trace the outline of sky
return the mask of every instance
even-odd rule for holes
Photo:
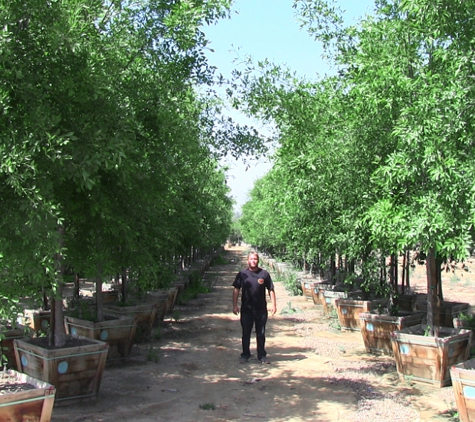
[[[217,67],[217,73],[229,78],[233,69],[239,68],[239,61],[249,56],[256,61],[267,59],[275,64],[284,65],[309,80],[316,80],[320,77],[332,73],[332,69],[322,57],[323,49],[304,29],[300,29],[293,5],[294,0],[235,0],[231,19],[220,20],[217,24],[202,29],[210,42],[207,56],[210,64]],[[224,164],[231,168],[227,173],[227,182],[231,190],[231,195],[236,202],[235,211],[239,212],[242,206],[248,199],[248,194],[256,180],[265,175],[271,167],[269,160],[252,160],[252,157],[245,157],[251,159],[249,168],[241,161],[228,159]],[[372,12],[375,0],[336,0],[337,5],[344,11],[347,24],[356,23],[360,18]],[[269,135],[269,130],[260,123],[231,110],[229,114],[237,123],[251,125],[265,135]]]

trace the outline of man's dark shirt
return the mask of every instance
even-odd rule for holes
[[[248,269],[243,270],[238,273],[232,285],[234,287],[242,290],[241,303],[241,311],[267,311],[266,300],[266,289],[269,291],[274,290],[274,286],[270,275],[265,269],[258,268],[257,271],[252,271]]]

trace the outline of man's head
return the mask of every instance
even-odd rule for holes
[[[257,253],[253,252],[250,252],[248,256],[248,265],[250,270],[253,271],[257,269],[258,268],[259,260],[259,256]]]

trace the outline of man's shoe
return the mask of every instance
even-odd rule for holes
[[[266,364],[270,364],[270,360],[266,357],[265,356],[257,360],[261,363]]]
[[[244,357],[240,357],[239,362],[243,364],[248,362],[248,360],[249,358]]]

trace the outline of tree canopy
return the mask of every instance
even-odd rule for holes
[[[280,145],[275,155],[273,170],[254,185],[250,200],[243,208],[242,223],[244,239],[287,258],[343,255],[349,259],[363,260],[374,250],[385,256],[416,248],[425,254],[432,254],[437,260],[466,258],[473,242],[475,152],[472,107],[474,102],[473,17],[475,2],[452,0],[378,0],[373,13],[352,26],[345,26],[341,12],[331,0],[295,0],[294,5],[303,27],[326,48],[326,56],[336,68],[336,73],[314,81],[303,80],[287,70],[270,63],[261,62],[236,76],[240,77],[233,90],[234,104],[259,117],[273,121],[280,131]]]
[[[139,269],[144,287],[170,282],[173,256],[188,254],[191,248],[205,250],[222,244],[230,232],[232,217],[232,202],[219,158],[232,149],[235,156],[264,151],[264,142],[253,129],[237,125],[220,114],[220,101],[214,89],[217,79],[204,54],[208,42],[200,28],[228,15],[231,2],[227,0],[176,1],[152,0],[80,0],[42,1],[0,0],[0,106],[0,190],[2,198],[0,217],[0,267],[5,298],[37,294],[44,288],[54,291],[61,283],[61,276],[68,267],[87,276],[115,274],[123,267]]]

